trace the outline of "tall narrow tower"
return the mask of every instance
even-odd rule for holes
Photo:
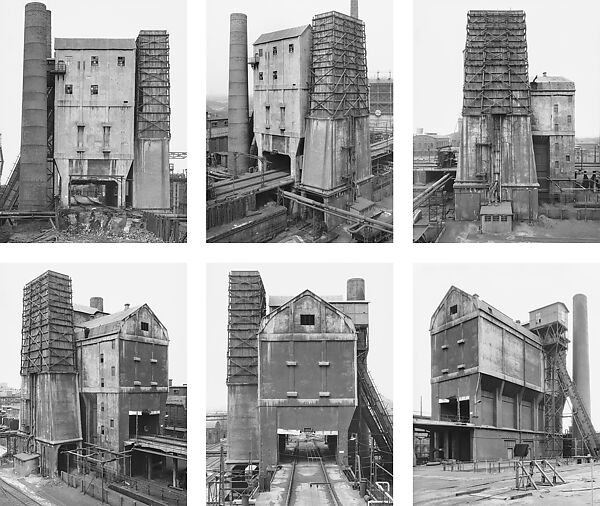
[[[590,380],[589,355],[588,321],[587,300],[586,294],[576,294],[573,298],[573,379],[577,388],[580,397],[588,414],[591,419]]]
[[[20,430],[30,436],[27,450],[40,455],[40,468],[43,476],[54,476],[59,470],[59,453],[63,450],[76,448],[82,441],[73,316],[71,280],[68,276],[51,271],[47,272],[25,285],[23,297],[21,371],[22,382],[20,420]]]
[[[230,38],[229,73],[228,120],[228,169],[235,175],[243,174],[249,168],[249,157],[238,155],[237,153],[248,154],[250,146],[249,120],[248,75],[248,67],[247,16],[242,13],[232,13],[230,17]]]
[[[47,148],[48,137],[47,120],[47,60],[50,56],[50,13],[43,3],[33,2],[25,5],[23,77],[22,111],[19,194],[18,209],[24,211],[36,211],[47,210],[52,201],[48,193]]]

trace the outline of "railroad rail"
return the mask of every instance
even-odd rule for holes
[[[11,504],[29,506],[44,506],[44,504],[32,498],[24,493],[15,486],[0,478],[0,494],[4,495],[8,499],[11,501]]]

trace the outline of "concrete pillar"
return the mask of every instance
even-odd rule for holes
[[[175,458],[173,458],[173,464],[172,481],[172,485],[173,487],[177,487],[178,486],[177,482],[178,464],[178,460]]]
[[[496,398],[495,427],[501,427],[503,422],[502,421],[502,400],[504,385],[504,381],[502,381],[496,390]]]
[[[448,459],[449,457],[449,430],[445,430],[444,432],[443,443],[443,455],[444,459]]]
[[[49,14],[44,4],[36,2],[25,5],[24,46],[23,75],[22,108],[21,146],[19,196],[19,210],[26,211],[33,211],[44,210],[48,207],[47,160],[47,65],[46,61],[48,49]]]
[[[242,13],[232,13],[230,17],[230,39],[228,117],[228,168],[239,175],[247,172],[249,165],[249,158],[245,156],[234,156],[232,152],[248,153],[250,146],[249,123],[249,109],[248,86],[247,16]]]
[[[150,480],[152,479],[152,455],[148,454],[147,453],[146,457],[147,479]]]
[[[351,0],[351,17],[356,18],[358,18],[358,0]]]
[[[573,298],[573,379],[577,387],[578,392],[587,411],[591,418],[590,385],[589,354],[588,322],[587,301],[586,295],[580,294],[576,294]]]
[[[516,416],[516,429],[521,430],[522,426],[522,403],[523,397],[524,387],[521,387],[517,393],[516,400],[515,398],[516,404],[516,410],[515,408]]]

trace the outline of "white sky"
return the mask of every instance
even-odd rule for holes
[[[514,263],[510,264],[462,264],[414,264],[413,345],[413,412],[419,412],[421,395],[423,403],[423,413],[429,415],[431,411],[430,387],[431,365],[429,324],[431,317],[449,288],[454,285],[470,294],[478,294],[480,298],[508,316],[523,323],[529,321],[529,311],[557,302],[563,302],[569,310],[569,339],[572,339],[572,297],[579,292],[587,295],[590,354],[591,409],[594,426],[600,429],[600,390],[593,387],[600,384],[600,371],[595,366],[594,357],[600,356],[600,314],[596,311],[600,306],[600,286],[597,279],[598,264],[553,264],[549,263],[531,264]],[[567,367],[572,377],[572,342],[567,353]],[[570,425],[565,421],[564,428]]]
[[[184,263],[170,264],[118,264],[92,264],[72,263],[44,264],[0,263],[0,320],[2,324],[2,352],[0,356],[0,382],[6,382],[15,387],[20,387],[20,365],[22,298],[24,285],[49,269],[71,276],[74,303],[89,305],[90,297],[99,296],[104,298],[104,312],[114,313],[122,310],[127,302],[133,306],[147,303],[169,332],[169,377],[177,384],[187,383],[187,316],[186,293],[186,267]]]
[[[142,29],[166,29],[170,34],[171,94],[171,151],[187,151],[187,120],[186,113],[187,63],[186,5],[185,0],[170,0],[167,5],[163,0],[102,0],[97,2],[74,0],[46,0],[45,5],[52,13],[52,32],[53,44],[55,38],[128,38],[135,39]],[[0,7],[0,45],[3,57],[0,84],[0,131],[5,161],[2,182],[6,179],[19,153],[21,116],[22,86],[24,5],[30,0],[2,0]],[[186,167],[185,161],[174,160],[177,172]]]
[[[576,86],[575,105],[575,124],[577,137],[600,135],[600,59],[596,50],[600,44],[600,32],[597,27],[597,21],[600,14],[600,4],[583,0],[573,0],[567,3],[557,1],[521,0],[517,2],[509,0],[431,0],[426,2],[414,1],[414,129],[421,127],[426,131],[446,134],[454,132],[462,107],[463,65],[463,52],[466,40],[467,11],[471,9],[524,10],[526,15],[530,80],[546,71],[550,75],[559,75],[573,80]]]
[[[226,372],[228,284],[228,273],[233,270],[259,270],[268,297],[272,295],[288,295],[292,297],[307,289],[311,290],[317,295],[341,295],[346,299],[346,279],[357,277],[365,279],[365,299],[369,301],[370,323],[369,331],[370,347],[368,358],[368,365],[378,389],[384,397],[393,400],[392,323],[393,299],[391,264],[274,264],[209,264],[207,268],[207,356],[212,358],[207,361],[206,377],[207,381],[206,403],[207,411],[226,410],[227,404]]]
[[[207,2],[207,57],[208,61],[207,74],[207,96],[226,96],[228,91],[229,39],[229,18],[231,13],[238,12],[247,14],[248,22],[248,55],[252,54],[251,50],[253,42],[262,34],[311,23],[314,15],[332,11],[350,14],[350,0],[254,0],[250,2],[243,0],[228,0],[218,1],[212,0]],[[383,76],[393,71],[392,52],[393,23],[392,12],[392,0],[359,0],[359,18],[365,22],[367,53],[367,62],[369,75],[374,74],[379,70]]]

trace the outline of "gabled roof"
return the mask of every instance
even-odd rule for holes
[[[307,296],[314,298],[319,302],[325,305],[332,311],[339,315],[347,324],[351,328],[352,332],[355,332],[354,324],[351,318],[333,305],[317,295],[313,292],[307,289],[302,292],[265,316],[262,320],[258,333],[261,333],[267,324],[279,313],[283,311],[290,306],[296,301],[301,298]]]
[[[121,311],[97,318],[88,321],[81,324],[82,327],[91,328],[89,329],[99,327],[103,325],[114,323],[125,320],[130,316],[136,312],[142,307],[148,305],[144,304],[142,305],[130,307]]]
[[[82,313],[90,315],[93,315],[98,313],[107,314],[103,311],[100,311],[99,309],[89,306],[74,303],[72,304],[74,312]]]
[[[433,330],[433,323],[437,314],[440,311],[446,300],[453,291],[459,292],[460,294],[469,298],[474,305],[476,309],[489,315],[505,324],[524,336],[533,340],[539,343],[540,339],[538,336],[508,316],[475,295],[471,295],[464,291],[454,286],[451,286],[434,313],[432,317],[430,330]]]
[[[308,25],[304,25],[268,33],[260,35],[258,39],[253,43],[256,45],[285,39],[294,38],[299,36],[303,34],[306,30],[310,28],[310,25],[306,24]]]

